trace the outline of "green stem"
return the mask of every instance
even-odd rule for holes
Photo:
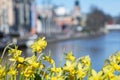
[[[48,68],[49,68],[52,66],[50,64],[50,67],[49,65],[47,69],[47,66],[46,69],[45,68],[44,72],[42,76],[42,80],[44,80],[44,78]]]
[[[16,76],[13,76],[13,80],[16,80]]]
[[[38,62],[43,54],[42,53],[40,54],[39,55],[37,59]]]
[[[28,80],[28,78],[25,78],[25,80]]]
[[[88,78],[91,76],[92,72],[92,63],[90,63],[90,65],[88,73]]]
[[[5,75],[4,80],[8,80],[5,78],[7,77],[7,73],[6,76]]]
[[[12,76],[10,79],[13,80]]]
[[[24,77],[21,73],[20,76],[20,80],[24,80]]]
[[[16,76],[11,76],[11,80],[16,80]]]
[[[34,80],[33,76],[31,79],[32,80]]]
[[[10,48],[8,47],[14,43],[10,43],[12,44],[9,44],[5,47],[1,57],[1,63],[4,56],[5,52],[7,49],[8,48]]]
[[[37,52],[35,52],[35,56],[37,56]]]
[[[56,67],[56,65],[54,61],[53,66],[55,69]]]

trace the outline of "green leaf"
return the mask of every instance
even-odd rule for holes
[[[42,80],[39,74],[36,73],[35,76],[34,80]]]
[[[23,74],[20,74],[20,80],[24,80],[25,78]]]
[[[0,65],[2,63],[2,59],[0,57]]]

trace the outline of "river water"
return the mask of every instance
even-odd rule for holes
[[[63,53],[66,53],[72,51],[73,53],[77,58],[80,57],[84,56],[89,55],[91,59],[93,68],[98,71],[100,71],[102,67],[104,64],[104,60],[109,57],[109,56],[117,51],[120,51],[120,31],[110,31],[108,34],[100,36],[92,37],[81,39],[70,40],[57,42],[55,43],[49,43],[46,50],[44,51],[47,55],[48,52],[51,52],[52,54],[53,59],[54,59],[57,64],[58,65],[61,59],[62,63],[62,66],[65,62],[65,61],[63,57],[64,57]],[[32,49],[26,49],[25,53],[26,52],[27,54],[25,55],[32,55],[31,50]]]

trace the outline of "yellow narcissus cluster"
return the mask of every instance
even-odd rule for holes
[[[46,42],[45,37],[41,38],[39,38],[37,42],[36,40],[32,45],[31,47],[33,52],[36,52],[41,53],[43,49],[45,49],[47,45],[47,40]]]
[[[17,49],[19,48],[17,47],[14,48],[16,49],[12,49],[8,50],[9,56],[11,56],[13,57],[8,60],[13,61],[17,61],[21,63],[25,62],[24,61],[24,59],[25,58],[21,57],[22,51]]]
[[[0,66],[0,80],[120,80],[120,52],[118,52],[112,55],[107,59],[106,60],[104,65],[101,71],[97,72],[93,69],[91,64],[91,60],[89,56],[85,56],[83,57],[77,58],[73,55],[72,51],[66,54],[65,58],[66,60],[65,64],[62,66],[56,66],[56,64],[54,60],[51,56],[47,56],[46,54],[42,53],[43,48],[44,50],[47,45],[47,41],[44,39],[46,38],[41,38],[36,41],[35,41],[31,47],[34,54],[32,56],[28,57],[22,57],[22,51],[17,48],[19,47],[15,46],[15,48],[13,48],[9,47],[8,53],[9,53],[7,57],[8,57],[9,63],[6,59],[4,63],[1,57],[0,61],[1,59]],[[46,62],[50,63],[49,65],[45,64]],[[41,53],[41,54],[36,55],[37,53]]]
[[[93,74],[89,77],[89,80],[120,80],[120,58],[119,60],[120,56],[120,52],[118,52],[112,55],[107,59],[106,60],[104,65],[101,71],[97,73],[95,70],[94,71],[93,69],[91,73]]]

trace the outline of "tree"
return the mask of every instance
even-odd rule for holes
[[[92,7],[91,11],[88,15],[87,20],[87,25],[88,29],[96,31],[103,27],[104,27],[105,22],[107,22],[110,18],[111,20],[111,16],[107,15],[101,10],[96,7]]]
[[[116,24],[120,24],[120,16],[119,14],[116,18]]]

